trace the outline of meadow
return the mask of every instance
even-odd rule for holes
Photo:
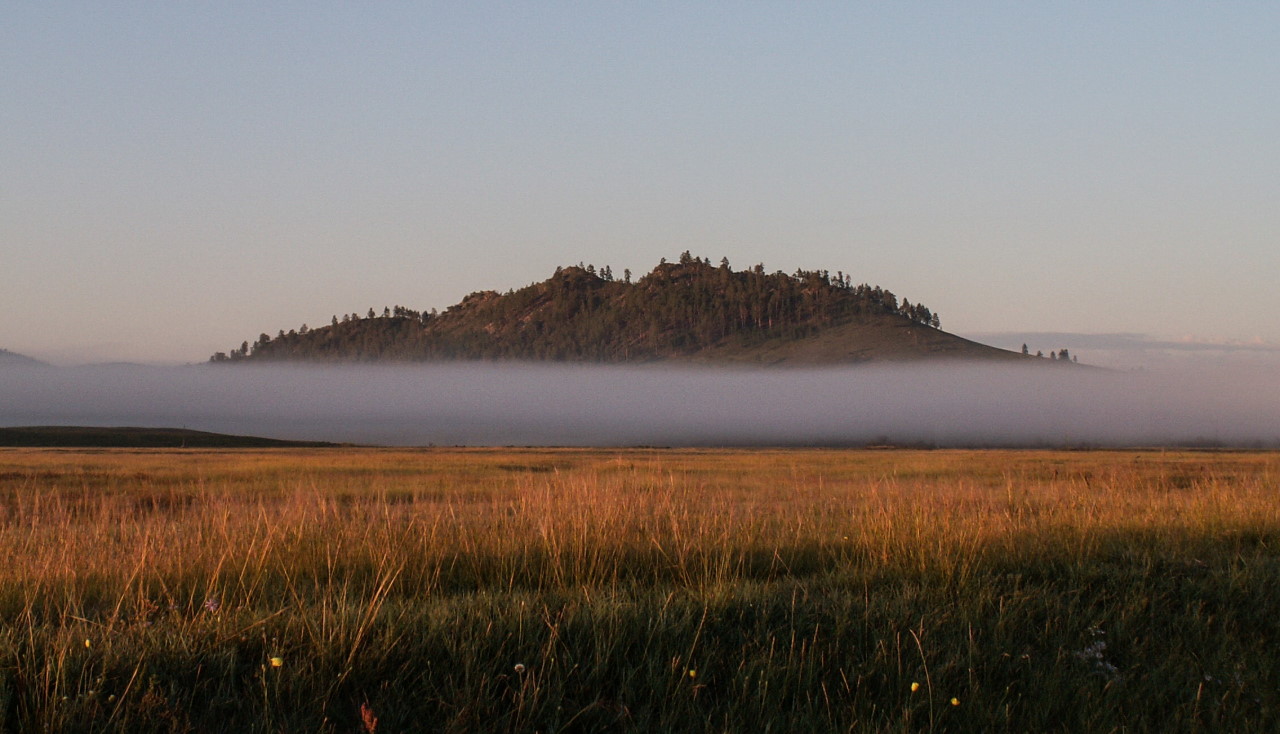
[[[0,731],[672,732],[909,731],[1278,731],[1280,723],[1280,455],[1274,452],[793,450],[355,449],[261,450],[0,449]]]

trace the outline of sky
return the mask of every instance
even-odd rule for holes
[[[393,305],[443,309],[474,290],[519,288],[579,261],[642,273],[684,251],[743,268],[840,270],[931,307],[947,331],[1014,348],[1030,334],[1032,350],[1068,348],[1080,358],[1139,366],[1148,355],[1279,356],[1280,91],[1280,5],[1273,3],[698,3],[6,3],[0,38],[0,347],[60,364],[124,361],[170,364],[198,362],[260,334],[328,323],[332,315]]]

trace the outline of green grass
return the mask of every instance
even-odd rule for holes
[[[0,557],[13,559],[0,567],[0,731],[367,731],[360,710],[378,718],[377,731],[1270,731],[1280,729],[1280,503],[1276,502],[1280,455],[1272,453],[860,451],[344,450],[234,451],[0,451]]]

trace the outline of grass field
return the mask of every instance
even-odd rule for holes
[[[1280,453],[749,450],[60,450],[0,449],[0,723],[2,731],[775,731],[1278,731],[1280,720]]]

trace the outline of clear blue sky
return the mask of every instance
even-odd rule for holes
[[[740,3],[262,3],[31,3],[7,3],[0,26],[0,347],[55,361],[196,361],[255,337],[372,306],[446,307],[472,290],[516,288],[547,277],[557,265],[584,261],[642,272],[684,250],[741,267],[840,269],[932,307],[956,333],[1055,332],[1280,344],[1280,85],[1280,6],[1275,3]]]

